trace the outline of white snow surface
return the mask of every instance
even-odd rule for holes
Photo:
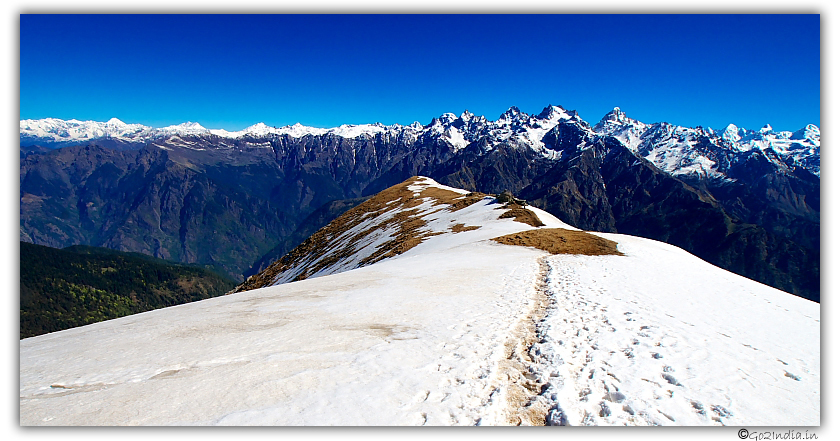
[[[20,425],[503,425],[508,381],[499,368],[517,324],[530,317],[537,297],[547,297],[546,317],[538,323],[530,375],[548,384],[543,397],[551,403],[547,422],[575,425],[712,425],[783,426],[820,424],[820,305],[716,268],[676,247],[651,240],[616,234],[597,234],[617,242],[624,256],[549,255],[536,249],[498,244],[487,239],[534,228],[499,216],[498,204],[486,199],[456,212],[426,210],[427,227],[441,232],[455,222],[482,227],[476,230],[433,236],[407,252],[366,267],[167,308],[26,339],[20,341]],[[544,211],[533,209],[550,228],[569,227]],[[425,178],[413,191],[438,183]]]
[[[820,310],[819,305],[717,268],[674,246],[631,236],[597,233],[618,243],[625,257],[549,256],[548,288],[551,302],[546,320],[537,328],[543,342],[532,349],[540,361],[539,375],[546,377],[554,406],[552,417],[564,416],[572,424],[623,425],[701,425],[778,426],[820,425]]]

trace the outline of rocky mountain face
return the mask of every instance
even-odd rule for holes
[[[417,174],[428,176],[445,185],[493,194],[508,190],[574,226],[588,230],[625,233],[673,243],[718,266],[806,298],[819,300],[819,129],[812,125],[796,132],[748,131],[731,126],[721,131],[637,122],[616,108],[593,127],[562,107],[550,106],[536,116],[511,108],[494,121],[470,113],[445,114],[426,125],[386,126],[379,124],[320,129],[296,125],[275,129],[261,124],[236,133],[195,128],[148,135],[140,150],[117,150],[101,146],[91,137],[77,145],[44,152],[30,147],[24,156],[24,125],[21,121],[21,240],[58,247],[83,244],[147,253],[159,257],[212,266],[242,281],[243,273],[254,274],[322,226],[354,204],[332,202],[367,197]]]

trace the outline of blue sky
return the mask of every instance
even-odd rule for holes
[[[392,124],[427,123],[440,113],[469,111],[495,119],[511,105],[534,114],[550,103],[576,110],[593,125],[615,105],[642,122],[665,121],[680,125],[722,127],[730,123],[755,130],[767,123],[780,130],[795,130],[809,123],[820,124],[820,15],[367,15],[20,15],[20,119],[55,118],[105,121],[115,116],[126,122],[160,126],[194,120],[209,128],[241,129],[257,122],[278,126],[296,123],[320,127],[377,122]]]

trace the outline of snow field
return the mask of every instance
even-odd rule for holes
[[[820,425],[819,366],[820,305],[782,292],[712,266],[675,247],[644,239],[612,234],[598,234],[615,241],[627,256],[551,256],[548,288],[550,300],[546,318],[538,327],[539,342],[531,350],[549,387],[544,395],[550,403],[549,422],[576,425],[725,425],[781,426]]]
[[[362,269],[149,312],[21,341],[21,425],[169,425],[173,424],[304,425],[467,425],[476,424],[495,404],[489,397],[496,386],[494,372],[510,327],[529,307],[537,250],[486,244],[472,244],[438,253],[384,261]]]
[[[477,425],[529,424],[598,425],[708,425],[783,426],[820,424],[820,305],[721,270],[672,245],[624,235],[593,233],[616,242],[624,256],[550,255],[531,248],[501,245],[488,239],[534,228],[499,216],[503,211],[491,196],[454,212],[431,197],[415,208],[426,222],[420,232],[440,232],[404,253],[355,270],[360,258],[391,236],[382,230],[361,240],[356,252],[314,278],[172,307],[20,340],[20,425]],[[548,228],[571,228],[544,211],[529,207]],[[408,189],[418,194],[430,186],[466,194],[423,177]],[[349,238],[382,220],[381,216],[351,228]],[[481,228],[455,233],[451,227],[457,223]]]

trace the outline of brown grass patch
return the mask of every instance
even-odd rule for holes
[[[455,233],[460,233],[460,232],[476,230],[480,228],[480,226],[467,226],[466,227],[464,223],[460,223],[453,225],[449,228]]]
[[[483,193],[476,192],[472,192],[462,196],[456,200],[449,202],[450,206],[450,211],[454,212],[472,205],[484,199],[487,195]]]
[[[535,213],[528,209],[518,205],[509,203],[502,208],[507,208],[509,209],[499,216],[499,219],[509,218],[513,218],[514,221],[520,222],[531,226],[538,227],[545,226],[540,220]]]
[[[469,206],[483,199],[486,195],[479,193],[472,193],[465,195],[453,191],[432,187],[428,187],[416,194],[407,187],[423,182],[416,176],[382,191],[361,204],[349,210],[315,233],[294,249],[270,265],[260,273],[250,277],[232,292],[239,292],[271,285],[277,276],[295,267],[303,267],[292,279],[301,280],[350,256],[356,252],[358,243],[374,231],[396,226],[397,232],[391,240],[379,246],[373,254],[362,260],[361,266],[369,265],[383,259],[404,253],[427,238],[440,233],[421,233],[420,229],[426,225],[426,221],[419,218],[419,211],[415,208],[423,203],[425,198],[432,198],[434,203],[452,211],[456,211]],[[336,239],[353,227],[389,211],[397,209],[404,210],[358,234],[341,244],[334,243]]]
[[[558,228],[535,229],[493,238],[492,240],[502,244],[532,247],[547,251],[552,254],[610,255],[624,255],[617,250],[617,243],[582,231],[575,231]]]

